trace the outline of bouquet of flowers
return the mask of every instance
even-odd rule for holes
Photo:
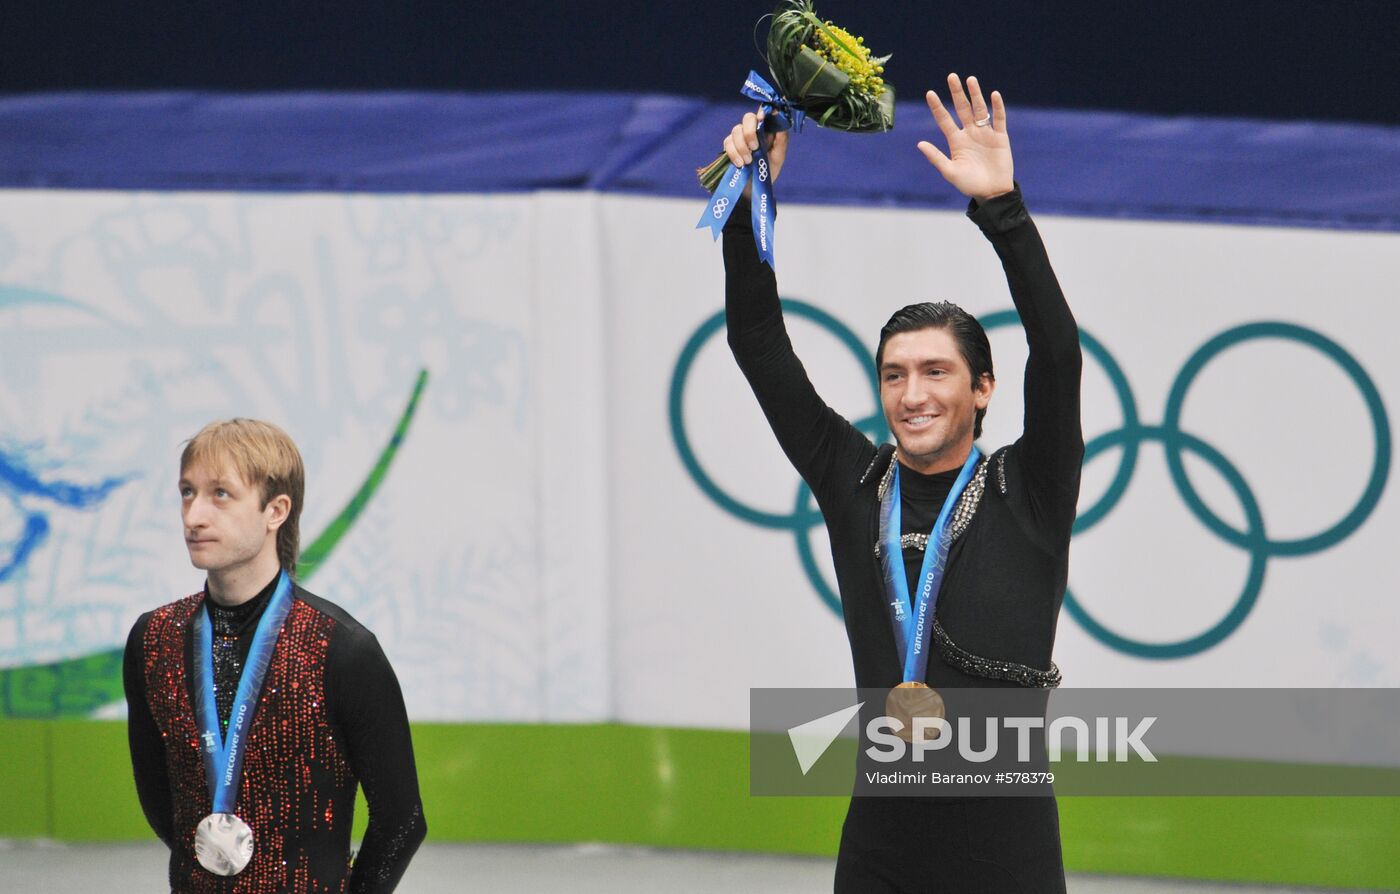
[[[863,40],[831,22],[820,19],[810,0],[784,0],[773,15],[767,39],[767,59],[777,94],[794,110],[822,126],[852,132],[882,132],[893,128],[895,90],[883,80],[884,66],[890,56],[873,57]],[[712,193],[719,184],[729,163],[723,152],[709,165],[696,171],[702,186]]]
[[[882,132],[893,128],[895,90],[883,80],[884,65],[890,56],[874,57],[861,38],[818,16],[810,0],[783,0],[772,15],[767,41],[767,60],[774,85],[770,85],[756,72],[751,72],[741,92],[763,103],[765,113],[764,130],[799,129],[807,118],[822,126],[853,132]],[[702,187],[715,195],[697,227],[710,227],[716,238],[748,181],[749,169],[735,169],[723,152],[712,163],[696,172]],[[765,240],[771,229],[771,199],[767,164],[761,145],[752,165],[757,171],[754,206],[755,230],[762,257],[771,264],[771,246]]]

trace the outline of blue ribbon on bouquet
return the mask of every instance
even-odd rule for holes
[[[773,241],[776,205],[772,190],[771,170],[763,141],[760,137],[758,150],[754,150],[752,164],[742,167],[730,164],[695,228],[711,228],[713,238],[718,238],[752,177],[754,185],[751,207],[751,216],[756,246],[763,262],[773,266]],[[792,129],[800,132],[806,114],[783,97],[755,71],[751,71],[741,91],[745,95],[760,102],[764,115],[763,132],[774,133]]]

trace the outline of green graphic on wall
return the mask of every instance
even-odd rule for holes
[[[104,706],[123,699],[122,665],[123,647],[51,663],[22,666],[0,670],[0,717],[44,719],[71,716],[84,716]],[[427,383],[428,370],[421,370],[393,433],[366,478],[341,511],[302,552],[298,565],[298,580],[309,581],[351,529],[383,482],[392,463],[404,441]]]

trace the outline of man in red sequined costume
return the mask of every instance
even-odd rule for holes
[[[391,892],[426,834],[407,717],[399,684],[375,637],[341,608],[296,586],[255,703],[233,812],[250,828],[255,845],[250,863],[234,876],[215,875],[196,860],[195,830],[212,809],[196,709],[194,621],[197,612],[208,611],[214,701],[221,730],[226,733],[238,685],[262,614],[274,597],[282,575],[295,573],[304,482],[303,462],[293,441],[277,427],[251,419],[211,423],[184,447],[180,471],[183,529],[192,564],[208,573],[204,591],[142,615],[131,631],[125,651],[124,679],[129,710],[129,741],[137,792],[148,823],[170,849],[169,880],[172,891],[265,894],[276,892]],[[356,789],[363,783],[371,819],[358,855],[351,863],[350,840]]]

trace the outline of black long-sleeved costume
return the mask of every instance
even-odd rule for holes
[[[937,606],[932,651],[925,682],[935,687],[1054,686],[1059,680],[1051,658],[1057,618],[1067,581],[1068,551],[1078,494],[1083,446],[1079,417],[1081,358],[1078,331],[1018,189],[968,211],[1000,256],[1028,341],[1023,435],[983,460],[968,496],[977,511],[952,544]],[[813,491],[828,529],[858,688],[888,688],[900,683],[902,674],[877,552],[879,501],[895,456],[892,446],[878,447],[820,399],[793,350],[784,326],[774,273],[757,257],[746,207],[735,211],[724,233],[728,342],[786,455]],[[945,801],[910,798],[853,798],[843,831],[836,883],[837,891],[1064,891],[1057,813],[1053,798],[996,798]],[[903,533],[927,533],[954,475],[926,476],[901,468]]]
[[[281,851],[291,864],[284,880],[269,887],[288,891],[319,890],[327,883],[358,894],[386,894],[395,888],[426,832],[406,711],[397,679],[374,635],[337,606],[295,586],[293,594],[306,627],[320,648],[297,654],[289,686],[314,685],[324,692],[324,704],[290,717],[270,716],[261,705],[249,733],[250,752],[244,771],[268,764],[288,778],[270,784],[272,789],[320,785],[326,789],[313,797],[321,828],[309,828],[305,816],[274,816]],[[129,740],[138,795],[151,828],[171,849],[170,883],[174,891],[190,890],[193,878],[202,890],[269,889],[246,878],[257,864],[235,877],[221,880],[192,865],[191,828],[176,827],[181,788],[201,800],[190,815],[208,814],[211,806],[206,785],[192,786],[171,768],[171,750],[188,747],[176,734],[165,735],[151,707],[154,696],[148,685],[152,649],[150,627],[157,612],[144,613],[131,630],[124,658],[124,679],[129,710]],[[231,609],[210,602],[217,712],[225,728],[238,680],[255,632],[277,582],[276,578],[252,600]],[[316,759],[331,768],[323,775],[274,760],[256,761],[251,750],[264,743],[270,750],[288,740],[264,733],[278,723],[310,724],[322,716],[328,724],[326,743],[343,755],[344,768],[322,755]],[[352,872],[345,871],[356,782],[364,786],[371,818]],[[184,668],[193,668],[192,625],[176,623],[168,633],[183,640],[170,646],[183,652]],[[193,673],[187,673],[182,685],[194,705]],[[277,649],[292,648],[285,628]],[[240,815],[249,806],[239,802]]]

